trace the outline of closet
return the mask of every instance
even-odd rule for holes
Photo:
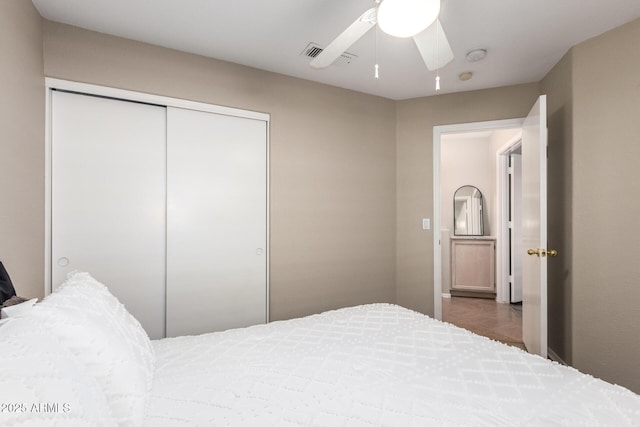
[[[50,90],[50,282],[54,288],[64,281],[67,273],[74,270],[87,271],[106,286],[141,323],[151,338],[209,332],[267,322],[268,293],[267,262],[267,146],[268,116],[256,118],[216,112],[56,90]]]

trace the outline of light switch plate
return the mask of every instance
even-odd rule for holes
[[[423,218],[422,221],[422,226],[423,230],[427,230],[430,229],[430,219],[428,218]]]

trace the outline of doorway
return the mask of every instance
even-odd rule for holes
[[[495,338],[501,335],[499,329],[512,331],[506,336],[509,341],[522,341],[514,338],[521,334],[521,306],[508,304],[518,299],[521,292],[514,274],[518,267],[518,249],[515,244],[518,238],[516,230],[518,207],[518,158],[523,120],[515,119],[434,127],[434,231],[440,234],[434,240],[434,309],[436,318],[443,319],[443,300],[445,309],[444,314],[469,325],[469,321],[473,316],[470,312],[477,309],[477,318],[489,324],[500,323],[494,334],[485,328],[482,334]],[[483,296],[491,299],[469,298],[454,296],[452,301],[450,288],[451,278],[450,240],[454,234],[452,227],[453,220],[451,194],[460,185],[470,185],[479,186],[484,194],[484,238],[495,239],[496,244],[495,261],[495,293],[474,296]]]
[[[523,339],[528,351],[546,358],[548,353],[547,338],[547,258],[557,256],[557,251],[547,248],[547,96],[540,95],[529,112],[527,118],[442,126],[435,126],[433,137],[434,228],[437,234],[433,240],[434,244],[434,317],[442,320],[442,238],[440,234],[441,228],[441,149],[443,135],[467,132],[518,128],[522,128],[522,246],[528,248],[523,259],[523,301],[522,320]],[[498,273],[504,271],[504,261],[500,255],[497,260]],[[497,297],[504,301],[504,290],[502,286],[497,286]],[[502,234],[501,227],[497,227],[498,233]]]

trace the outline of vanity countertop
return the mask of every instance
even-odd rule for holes
[[[496,236],[450,236],[451,240],[496,240]]]

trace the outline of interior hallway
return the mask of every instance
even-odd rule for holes
[[[452,297],[450,298],[442,298],[442,317],[444,321],[469,330],[473,332],[510,345],[525,349],[522,338],[522,304],[501,304],[492,299],[461,297]]]

